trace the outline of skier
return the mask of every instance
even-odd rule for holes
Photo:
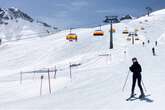
[[[153,46],[152,50],[153,56],[157,55],[155,53],[155,48]]]
[[[150,41],[150,40],[147,41],[149,45]]]
[[[138,63],[137,58],[133,57],[135,58],[132,58],[132,62],[133,62],[132,66],[129,68],[132,73],[133,71],[133,81],[132,86],[131,97],[133,97],[135,95],[134,92],[136,81],[137,79],[138,81],[138,85],[141,93],[142,94],[138,97],[141,98],[145,97],[141,83],[141,78],[142,80],[141,74],[142,68],[141,70],[141,65]]]
[[[2,43],[2,39],[0,37],[0,46]]]
[[[50,33],[47,29],[47,33],[49,34]]]
[[[124,50],[124,54],[126,54],[126,50]]]
[[[157,41],[155,41],[155,46],[157,46]]]
[[[143,47],[145,44],[145,42],[142,42]]]

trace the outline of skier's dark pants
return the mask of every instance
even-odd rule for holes
[[[136,80],[138,80],[138,85],[140,89],[141,94],[143,94],[143,90],[141,84],[141,74],[133,74],[133,78],[132,89],[132,94],[134,94],[135,84],[136,84]]]

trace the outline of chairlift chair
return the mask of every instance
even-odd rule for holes
[[[70,28],[70,33],[66,36],[66,40],[71,41],[69,42],[76,41],[78,40],[78,37],[76,33],[72,33],[72,28]]]
[[[104,32],[101,30],[101,26],[100,24],[100,29],[94,31],[93,36],[104,36]]]
[[[93,36],[104,36],[104,32],[101,30],[95,30],[95,33],[94,31]]]
[[[112,32],[115,33],[116,31],[116,29],[112,28]],[[111,30],[108,31],[111,32]]]
[[[124,34],[128,34],[129,33],[127,29],[125,29],[125,31],[124,29],[122,33]]]
[[[145,30],[145,28],[143,27],[141,27],[141,30]]]
[[[72,41],[77,41],[78,37],[75,33],[69,33],[66,37],[67,40]]]
[[[134,31],[137,32],[140,30],[136,28],[135,29]]]
[[[137,36],[135,39],[136,40],[138,40],[136,41],[140,40]]]
[[[148,22],[147,18],[145,21],[146,22]]]
[[[127,36],[127,41],[131,41],[132,38],[128,37]]]

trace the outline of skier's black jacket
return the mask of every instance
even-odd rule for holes
[[[131,72],[133,72],[135,74],[140,74],[142,70],[140,64],[138,62],[134,62],[132,66],[129,68]]]

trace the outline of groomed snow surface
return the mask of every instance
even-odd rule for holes
[[[109,50],[109,24],[102,27],[106,35],[98,37],[92,36],[93,32],[100,27],[92,28],[88,28],[74,29],[73,31],[79,36],[77,42],[68,42],[65,38],[69,31],[67,30],[47,37],[30,39],[5,43],[0,46],[0,110],[164,110],[165,108],[164,104],[165,80],[165,71],[164,67],[165,55],[165,12],[162,10],[153,13],[149,16],[142,17],[138,19],[120,23],[113,25],[116,30],[114,34],[114,49]],[[145,94],[150,96],[146,97],[146,100],[125,101],[131,93],[132,73],[130,73],[124,91],[122,90],[128,71],[129,66],[132,65],[131,58],[136,56],[143,69],[142,74],[144,84],[146,89]],[[49,85],[47,73],[22,73],[22,85],[20,82],[20,72],[26,72],[48,68],[52,69],[56,66],[57,70],[56,77],[54,80],[54,72],[50,72],[51,95],[49,92]],[[123,35],[122,32],[127,27],[129,32],[135,29],[138,29],[138,33],[139,41],[135,41],[135,45],[131,45],[131,41],[127,41],[127,35]],[[82,64],[72,68],[72,79],[70,76],[69,63],[74,64]],[[42,93],[40,96],[41,78],[40,80],[41,75],[45,76],[42,82]],[[155,47],[156,51],[156,56],[152,56],[152,47]],[[140,95],[138,87],[136,87],[137,96]],[[154,44],[157,39],[158,43],[158,47]],[[145,43],[144,47],[142,44],[143,40]],[[150,39],[150,43],[146,42]]]

